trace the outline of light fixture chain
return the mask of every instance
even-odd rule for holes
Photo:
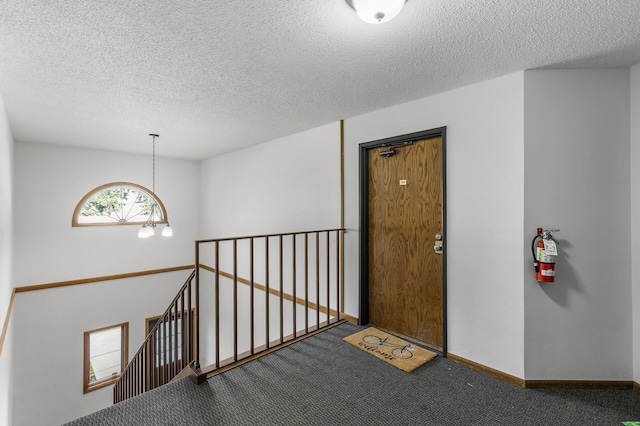
[[[152,201],[150,214],[146,221],[143,225],[138,234],[138,238],[148,238],[154,234],[154,229],[156,226],[156,213],[161,213],[161,209],[156,200],[155,191],[155,170],[156,166],[155,149],[155,139],[160,136],[157,134],[149,134],[152,138],[152,190],[151,194]],[[162,216],[166,222],[166,226],[162,233],[162,237],[171,237],[173,234],[167,219],[166,221],[166,216],[162,215]]]

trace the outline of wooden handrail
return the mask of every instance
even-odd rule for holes
[[[236,237],[229,237],[213,239],[195,240],[196,244],[228,241],[238,240],[256,239],[260,239],[267,238],[309,234],[317,233],[332,232],[346,232],[346,228],[336,228],[334,229],[328,229],[308,231],[299,231],[286,233],[266,234],[252,235],[248,236]]]
[[[5,340],[7,333],[8,328],[11,317],[14,302],[16,291],[12,289],[10,300],[5,317],[3,324],[2,329],[0,336],[0,357],[2,354]]]

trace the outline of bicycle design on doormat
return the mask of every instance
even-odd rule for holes
[[[399,345],[393,343],[387,342],[390,336],[388,336],[383,339],[378,336],[372,335],[367,335],[362,338],[363,343],[359,344],[369,351],[375,352],[388,359],[392,359],[396,358],[403,359],[408,359],[412,357],[415,346],[411,344]],[[391,354],[388,353],[380,349],[383,347],[391,347]]]

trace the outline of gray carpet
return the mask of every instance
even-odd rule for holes
[[[317,425],[335,424],[356,425],[546,425],[620,425],[622,421],[640,420],[640,394],[624,390],[553,390],[543,391],[520,388],[440,357],[433,360],[411,373],[406,373],[342,341],[343,337],[363,329],[351,324],[343,324],[211,379],[198,387],[186,378],[69,423],[75,425]]]

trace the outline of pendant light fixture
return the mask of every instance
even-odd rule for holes
[[[152,199],[151,210],[147,221],[143,224],[138,233],[138,238],[149,238],[155,234],[156,221],[155,218],[161,211],[161,210],[156,201],[155,188],[155,139],[160,136],[157,134],[149,134],[152,138],[153,149],[152,154],[152,194],[151,192]],[[168,221],[167,221],[166,225],[162,232],[162,237],[171,237],[173,234],[172,230]]]
[[[373,24],[379,24],[387,22],[396,17],[400,12],[407,0],[346,0],[349,6],[353,8],[361,19],[365,22]]]

